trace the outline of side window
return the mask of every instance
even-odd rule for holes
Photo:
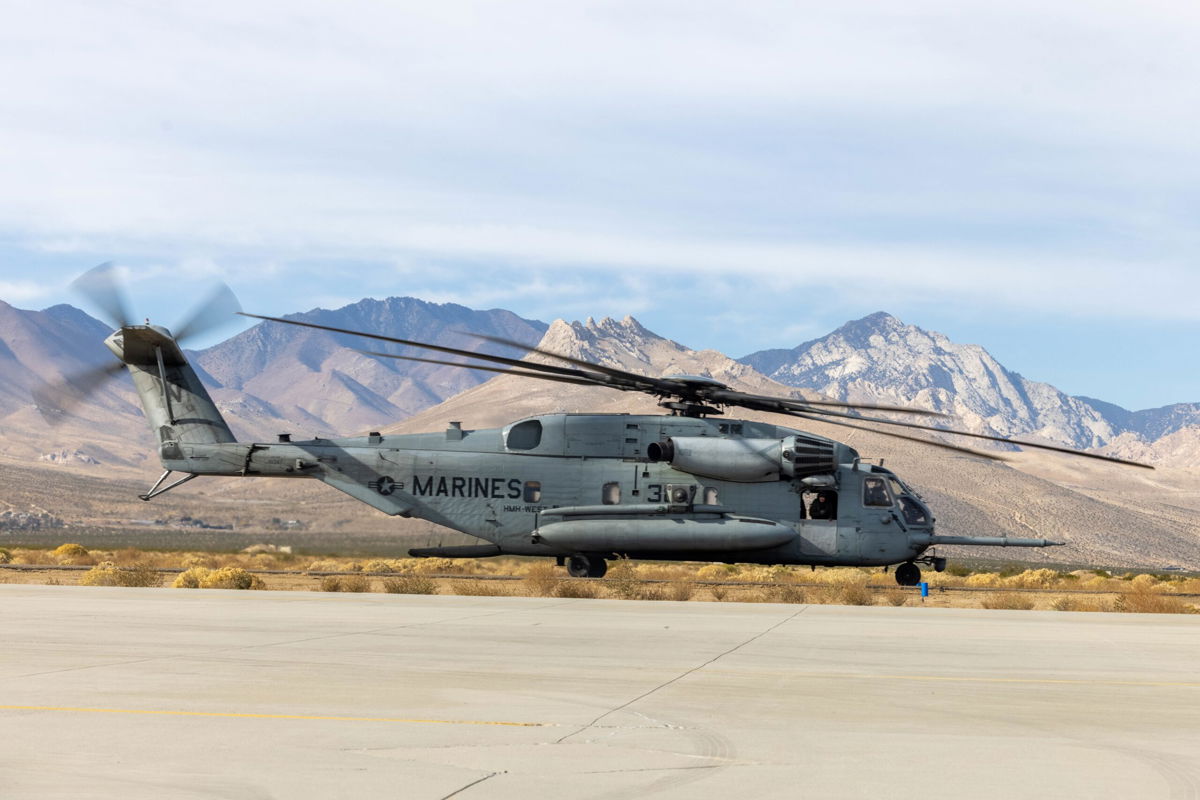
[[[892,503],[884,480],[876,477],[869,477],[864,479],[864,505],[876,507],[890,507]]]
[[[539,481],[526,481],[524,485],[524,501],[527,503],[537,503],[541,501],[541,485]]]
[[[620,503],[620,486],[619,482],[611,482],[603,485],[602,492],[602,503],[606,505],[614,505]]]
[[[816,520],[835,520],[837,516],[837,492],[832,490],[823,490],[818,492],[810,504],[808,510],[809,518]]]

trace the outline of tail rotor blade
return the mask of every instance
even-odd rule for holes
[[[62,423],[72,410],[84,402],[107,381],[115,376],[125,367],[122,362],[113,362],[69,377],[62,381],[35,385],[30,391],[39,412],[50,425],[57,425]]]
[[[122,328],[133,324],[125,291],[116,274],[116,266],[111,262],[106,262],[87,271],[72,282],[71,287],[78,293],[90,301],[96,308],[102,312],[105,320],[115,328]]]
[[[194,307],[174,331],[176,340],[180,341],[197,336],[236,321],[236,315],[242,311],[240,304],[231,289],[223,283],[219,283],[198,305]]]

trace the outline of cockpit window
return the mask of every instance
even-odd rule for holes
[[[876,507],[890,507],[892,504],[885,481],[880,478],[870,477],[864,479],[864,505]]]
[[[929,525],[928,513],[923,504],[911,497],[906,496],[902,496],[897,499],[905,522],[911,525]]]

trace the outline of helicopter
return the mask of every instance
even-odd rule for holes
[[[630,559],[822,566],[892,567],[899,586],[917,586],[923,565],[941,572],[948,562],[931,547],[949,545],[1045,548],[1064,543],[1040,538],[986,537],[935,533],[935,515],[917,491],[892,470],[866,461],[849,445],[799,429],[725,416],[727,409],[745,409],[880,433],[983,459],[1003,460],[1004,456],[914,434],[933,432],[1046,450],[1150,469],[1149,465],[1043,443],[1013,439],[876,415],[881,412],[918,419],[945,416],[924,409],[744,393],[710,377],[691,375],[646,376],[497,337],[476,338],[525,352],[514,358],[291,319],[243,313],[229,289],[221,287],[173,334],[165,326],[132,323],[111,264],[102,264],[74,281],[117,329],[103,342],[119,361],[71,380],[73,388],[90,388],[123,369],[128,369],[155,439],[164,473],[140,499],[148,501],[202,475],[318,480],[388,515],[427,521],[480,539],[480,544],[409,549],[412,557],[478,558],[511,555],[552,558],[574,578],[603,578],[609,560]],[[455,421],[439,432],[296,440],[286,433],[269,442],[238,442],[180,347],[179,341],[236,313],[268,323],[305,327],[420,348],[469,362],[364,351],[367,355],[466,368],[532,379],[654,395],[665,414],[548,413],[518,419],[500,428],[472,430]],[[44,391],[34,397],[49,419],[66,412],[65,392]]]

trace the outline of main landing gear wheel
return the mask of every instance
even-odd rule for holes
[[[582,577],[599,578],[604,576],[607,571],[607,564],[605,559],[597,556],[573,555],[568,558],[566,563],[568,574],[572,577]]]
[[[920,582],[921,574],[921,570],[913,562],[906,562],[897,566],[895,570],[895,578],[897,583],[902,586],[915,586]]]

